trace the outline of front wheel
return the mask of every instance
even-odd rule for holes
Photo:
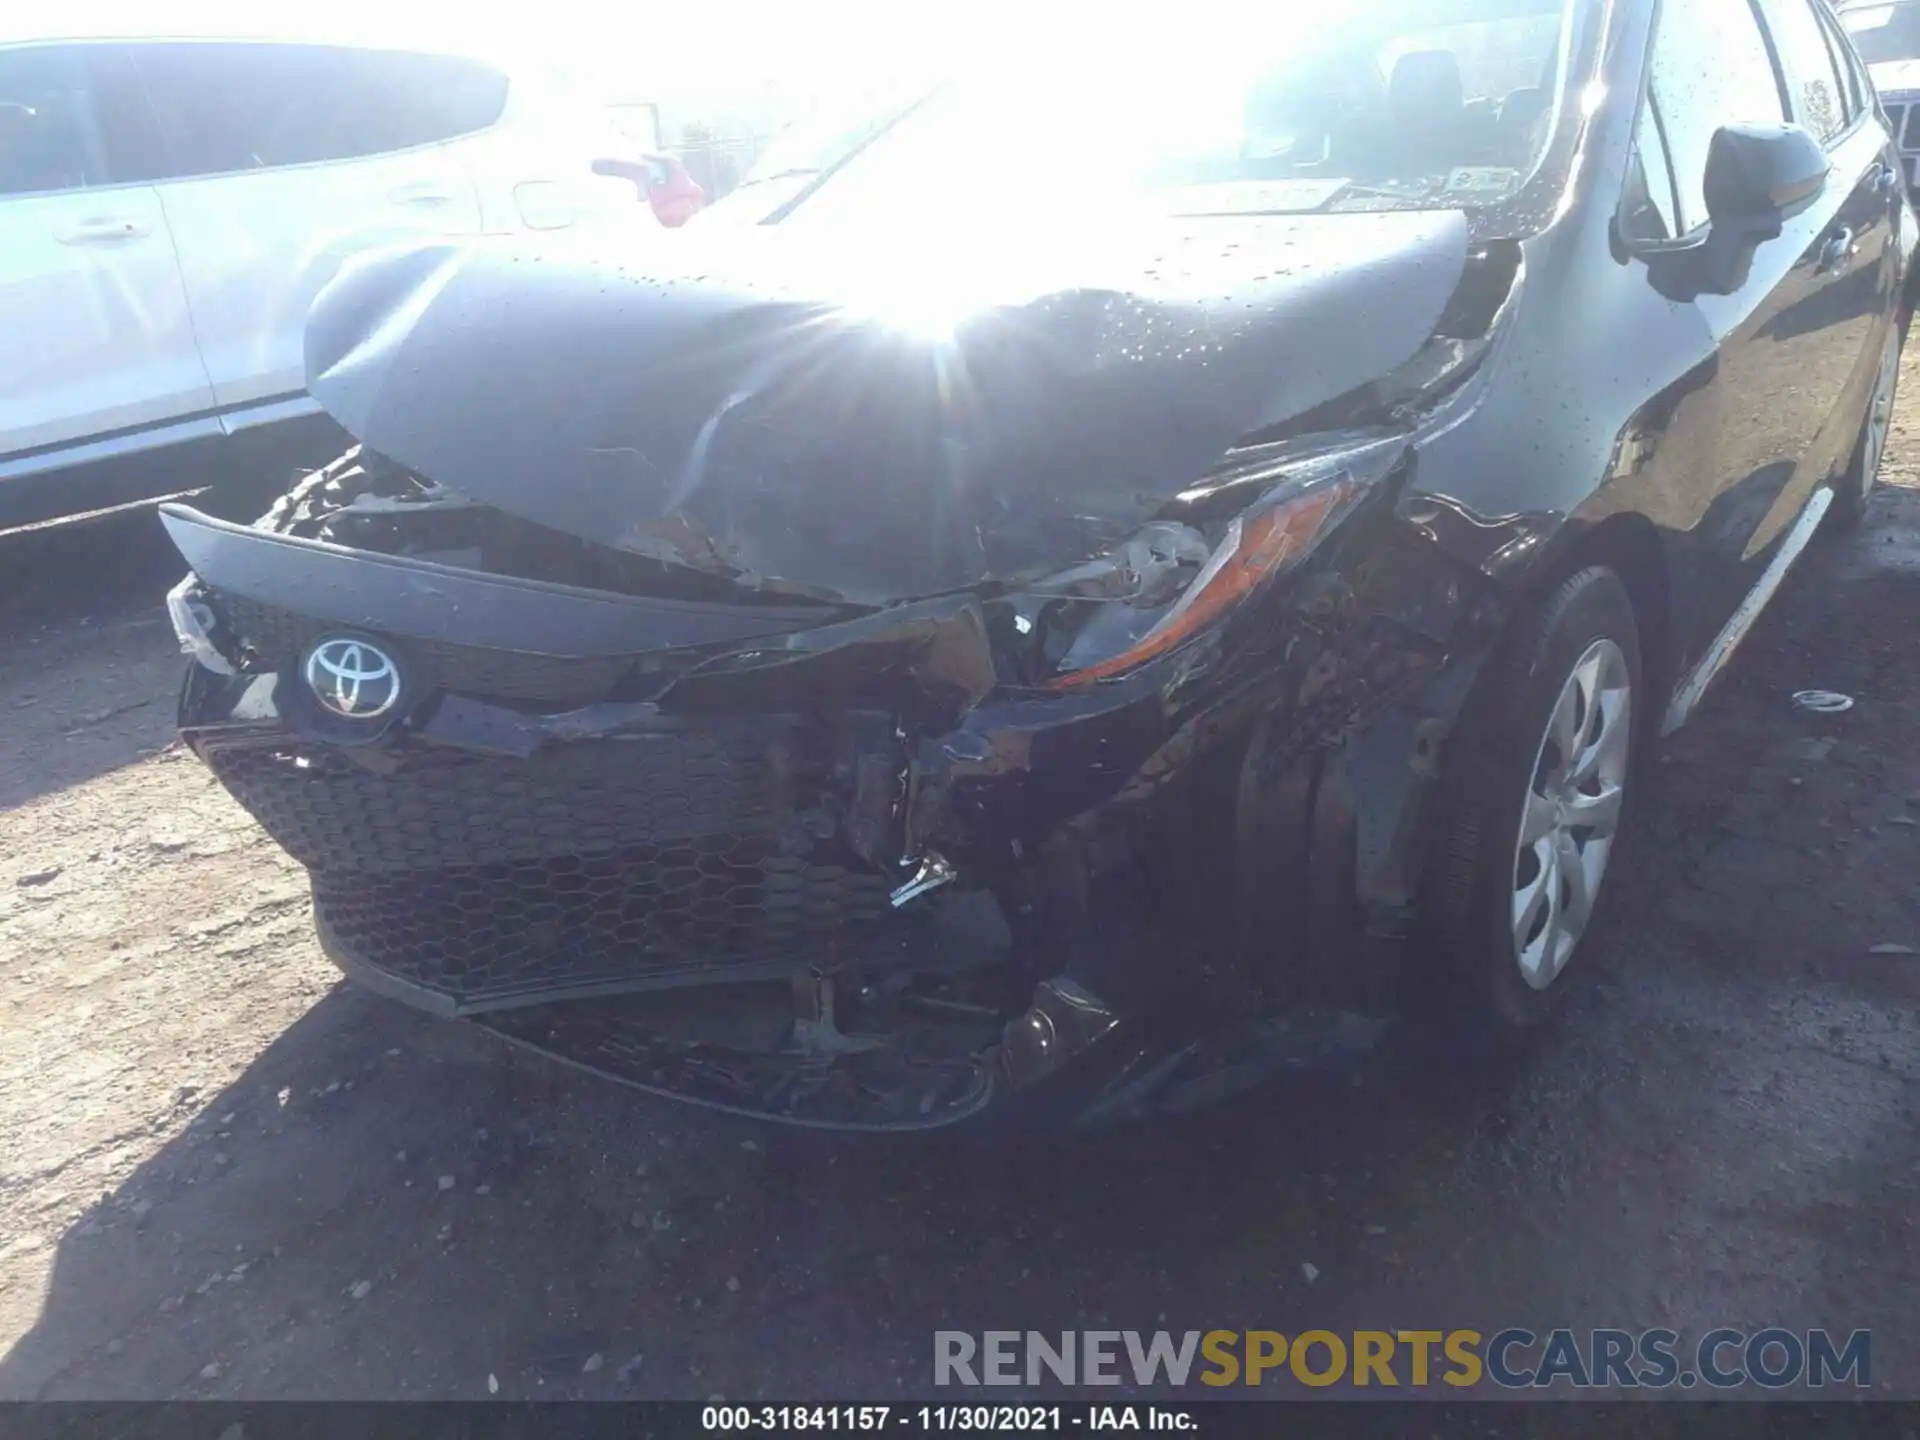
[[[1592,926],[1625,815],[1632,773],[1636,712],[1643,703],[1638,628],[1629,594],[1613,571],[1594,566],[1569,577],[1514,629],[1480,681],[1450,748],[1446,833],[1432,909],[1442,960],[1443,1007],[1465,1021],[1476,1037],[1504,1046],[1546,1021],[1565,993],[1567,974]]]

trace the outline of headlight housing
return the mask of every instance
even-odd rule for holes
[[[1179,496],[1181,510],[1197,514],[1219,510],[1241,495],[1249,501],[1221,523],[1156,520],[1101,559],[1052,577],[1029,593],[1059,602],[1045,636],[1053,673],[1046,688],[1071,689],[1118,677],[1171,651],[1222,619],[1247,596],[1304,561],[1374,484],[1392,472],[1411,447],[1408,435],[1335,437],[1250,450],[1198,487]]]

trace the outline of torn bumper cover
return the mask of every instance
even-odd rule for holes
[[[172,505],[162,519],[194,572],[169,605],[193,664],[180,699],[183,734],[232,794],[311,872],[320,939],[342,969],[374,988],[641,1087],[789,1123],[851,1129],[927,1129],[991,1113],[1084,1121],[1200,1102],[1284,1065],[1316,1062],[1371,1036],[1392,1008],[1395,948],[1411,919],[1432,761],[1498,606],[1483,582],[1393,510],[1418,455],[1410,427],[1381,423],[1300,439],[1283,428],[1424,352],[1461,270],[1457,233],[1423,216],[1326,270],[1401,277],[1402,323],[1349,354],[1303,361],[1276,400],[1285,346],[1261,330],[1258,386],[1162,364],[1151,422],[1045,315],[1082,313],[1053,290],[1001,307],[992,345],[962,358],[976,399],[1019,374],[1052,376],[1069,438],[1108,429],[1096,452],[1046,447],[1032,405],[1000,436],[972,409],[960,444],[936,411],[881,403],[883,442],[835,422],[875,398],[844,375],[854,355],[816,348],[844,309],[602,268],[569,273],[509,326],[491,267],[434,250],[352,270],[317,308],[308,354],[316,394],[366,442],[242,528]],[[668,344],[709,390],[658,396]],[[597,362],[545,384],[571,326]],[[1306,285],[1273,301],[1297,322],[1319,305]],[[593,279],[616,293],[603,312],[568,298]],[[1165,317],[1186,301],[1133,294],[1131,308]],[[771,362],[796,326],[813,350]],[[889,475],[901,491],[863,509]]]

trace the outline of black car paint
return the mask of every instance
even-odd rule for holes
[[[1504,579],[1524,588],[1531,573],[1551,573],[1600,526],[1617,527],[1627,550],[1657,538],[1659,594],[1635,598],[1666,613],[1650,619],[1664,650],[1655,660],[1669,683],[1701,656],[1814,491],[1846,464],[1862,424],[1884,335],[1911,264],[1892,244],[1898,197],[1872,191],[1871,169],[1895,161],[1888,138],[1869,112],[1832,148],[1833,172],[1820,198],[1755,250],[1745,281],[1725,296],[1689,287],[1675,295],[1665,273],[1706,241],[1701,233],[1632,254],[1613,225],[1639,112],[1655,5],[1615,4],[1606,59],[1595,80],[1608,97],[1579,130],[1555,218],[1524,242],[1526,278],[1507,323],[1499,374],[1469,424],[1422,445],[1420,477],[1409,490],[1408,508],[1424,503],[1488,520],[1545,513],[1550,534]],[[1823,253],[1842,228],[1851,230],[1855,249],[1841,269],[1823,264]]]
[[[1112,230],[1107,218],[1044,236],[959,234],[947,263],[984,277],[980,305],[947,335],[903,330],[888,318],[871,276],[899,263],[900,235],[787,234],[777,227],[717,233],[696,247],[659,247],[635,259],[596,249],[532,255],[518,248],[445,247],[354,259],[316,303],[306,339],[310,389],[353,435],[382,455],[484,502],[576,536],[687,558],[790,592],[876,606],[1058,568],[1098,555],[1136,530],[1244,436],[1295,418],[1405,363],[1431,335],[1466,263],[1468,225],[1458,212],[1250,220],[1226,237],[1209,221]]]
[[[853,655],[902,669],[925,712],[871,751],[904,780],[904,796],[876,795],[839,772],[829,782],[845,841],[903,879],[914,856],[936,849],[1002,901],[1016,954],[1038,982],[1001,1034],[930,1090],[884,1078],[858,1082],[862,1105],[811,1101],[791,1065],[623,1031],[624,1000],[489,1014],[501,1032],[663,1093],[804,1124],[911,1129],[1054,1103],[1071,1119],[1189,1103],[1368,1035],[1421,973],[1419,906],[1449,734],[1486,656],[1531,591],[1572,564],[1601,558],[1624,572],[1640,611],[1651,672],[1666,687],[1699,661],[1813,492],[1847,463],[1909,265],[1892,242],[1897,202],[1869,181],[1892,152],[1869,116],[1834,149],[1834,174],[1822,197],[1763,244],[1733,294],[1688,293],[1672,281],[1700,237],[1634,251],[1614,228],[1655,5],[1621,0],[1585,31],[1576,74],[1594,82],[1598,103],[1570,112],[1541,171],[1476,245],[1518,242],[1509,288],[1495,287],[1480,366],[1442,401],[1381,413],[1379,379],[1420,347],[1438,307],[1409,305],[1424,327],[1385,346],[1372,376],[1339,368],[1309,414],[1405,425],[1409,453],[1307,565],[1186,646],[1123,678],[1062,695],[991,684],[1000,589],[885,608],[848,621],[843,646],[774,641],[743,665],[726,649],[668,660],[665,687],[631,706],[530,717],[525,706],[450,695],[395,750],[426,743],[534,754],[658,724],[677,684],[699,706],[767,708],[844,682],[821,666]],[[412,362],[401,330],[370,347],[373,288],[409,285],[403,263],[360,271],[324,308],[316,350],[351,428],[393,425],[380,385]],[[304,725],[250,678],[193,672],[182,721],[195,748],[287,739]],[[746,578],[872,601],[899,598],[901,573],[853,554],[808,571],[818,548],[757,549],[749,514],[727,512]],[[504,506],[615,538],[628,532],[606,508],[574,510],[579,492],[536,492],[530,460],[489,475],[484,454],[464,454],[438,478]],[[541,438],[604,439],[605,404],[578,416],[512,409]],[[1209,419],[1253,429],[1300,421],[1242,388]],[[933,547],[927,574],[962,585],[1002,571],[1002,560]],[[880,1061],[816,1048],[801,1062],[814,1077]],[[1151,472],[1172,486],[1192,482],[1211,458],[1181,450],[1149,452],[1195,473]],[[426,468],[455,453],[438,434],[415,456],[401,427],[399,458]],[[411,261],[456,284],[463,261]],[[1839,266],[1827,262],[1842,227],[1856,244]],[[188,512],[172,512],[176,534],[208,529]],[[820,1034],[821,1012],[817,996],[795,1012]],[[441,416],[480,421],[448,394]],[[995,503],[1047,503],[1033,486]],[[221,545],[266,544],[264,537],[222,534]],[[1131,416],[1101,414],[1137,437]],[[1175,379],[1182,396],[1216,392]]]

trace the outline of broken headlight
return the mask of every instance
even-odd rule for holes
[[[1044,643],[1056,688],[1080,686],[1123,674],[1178,647],[1219,620],[1259,587],[1303,562],[1370,487],[1392,471],[1410,447],[1405,435],[1249,449],[1180,499],[1180,510],[1198,516],[1221,510],[1240,495],[1250,501],[1220,522],[1156,520],[1101,559],[1052,577],[1034,589],[1046,599]]]

